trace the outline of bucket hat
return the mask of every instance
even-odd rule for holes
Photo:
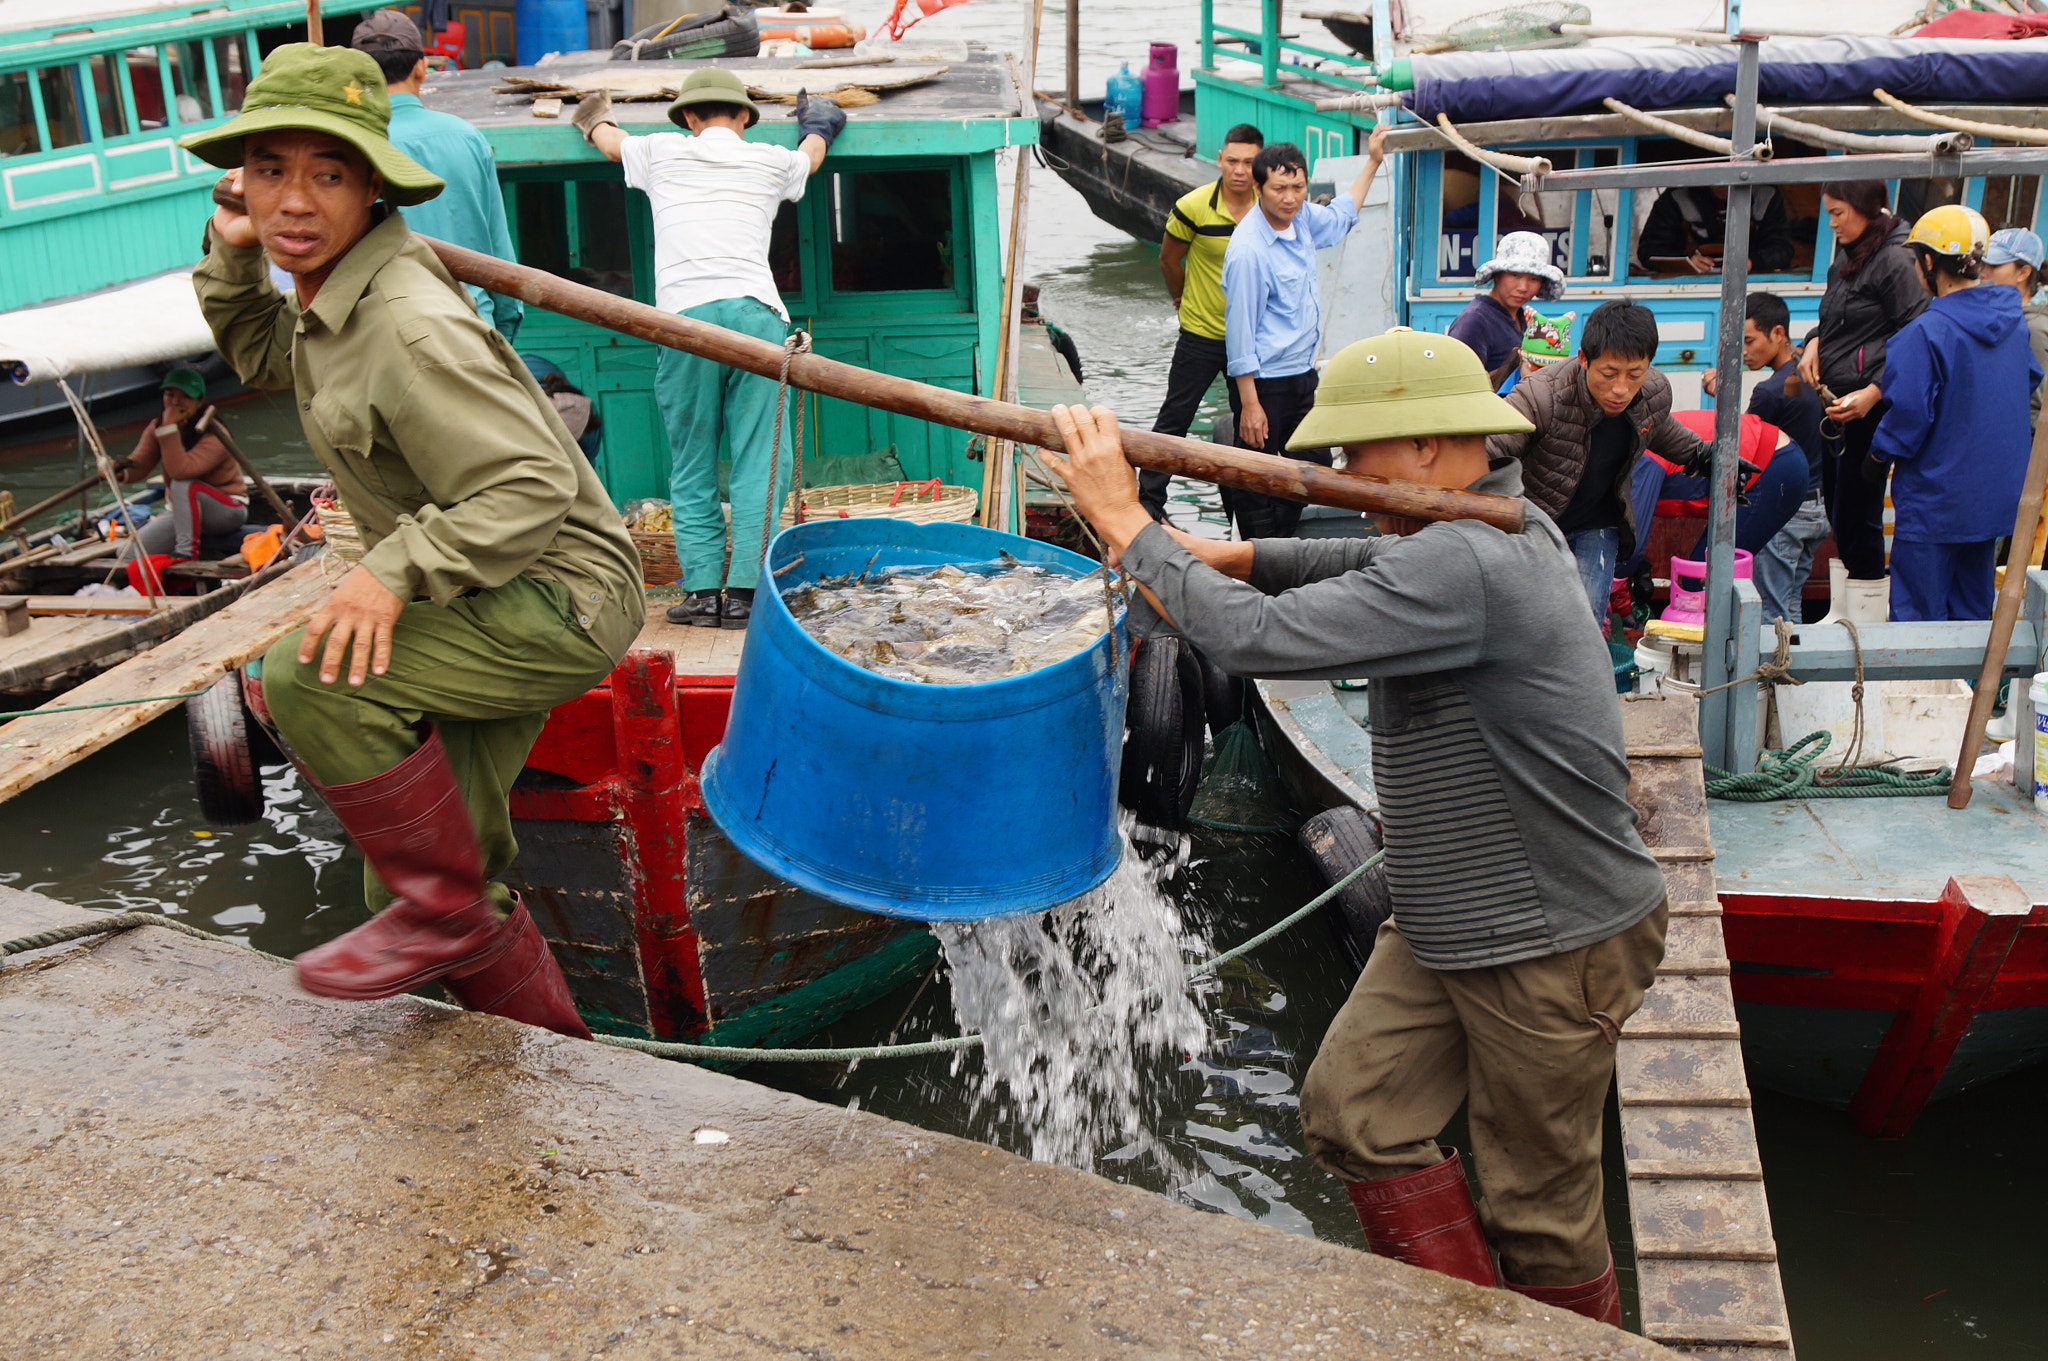
[[[1992,234],[1983,257],[1983,264],[1995,265],[2017,262],[2026,263],[2038,273],[2043,267],[2044,255],[2048,255],[2040,236],[2026,228],[2005,228]]]
[[[717,67],[703,67],[691,73],[685,80],[667,112],[671,122],[687,130],[688,125],[682,111],[689,106],[703,104],[728,104],[743,107],[747,112],[747,128],[759,121],[760,113],[740,79],[730,71]]]
[[[1519,231],[1506,234],[1497,244],[1497,254],[1478,268],[1474,277],[1475,285],[1482,290],[1489,287],[1497,274],[1507,272],[1530,274],[1544,280],[1543,286],[1537,295],[1539,300],[1552,301],[1564,296],[1565,276],[1551,261],[1551,247],[1544,237],[1534,232]]]
[[[182,138],[181,146],[208,163],[227,170],[242,167],[244,137],[253,133],[281,130],[308,130],[332,135],[359,149],[385,182],[383,198],[400,207],[424,202],[441,192],[444,182],[395,148],[388,139],[389,107],[386,85],[376,61],[366,53],[349,48],[317,46],[302,43],[281,45],[265,57],[260,74],[247,86],[241,111],[225,124]]]
[[[160,390],[177,390],[196,400],[203,400],[206,393],[206,381],[198,371],[188,366],[178,366],[165,373],[159,385]]]
[[[1352,343],[1331,359],[1322,374],[1313,406],[1288,443],[1289,450],[1356,444],[1390,438],[1530,432],[1534,425],[1494,393],[1477,355],[1466,344],[1449,336],[1403,329]]]

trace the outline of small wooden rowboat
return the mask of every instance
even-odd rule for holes
[[[937,958],[936,940],[922,925],[838,906],[774,878],[742,856],[705,813],[697,778],[705,757],[723,736],[744,632],[670,626],[655,605],[636,647],[603,685],[554,710],[512,792],[511,805],[521,853],[507,881],[521,892],[560,960],[579,1009],[594,1029],[611,1034],[755,1047],[788,1044],[925,973]]]

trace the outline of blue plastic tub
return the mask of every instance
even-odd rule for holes
[[[780,878],[834,901],[882,914],[931,921],[967,920],[1047,909],[1105,880],[1122,853],[1116,825],[1116,776],[1128,668],[1120,665],[1123,623],[1081,653],[1038,671],[974,685],[930,685],[881,677],[835,655],[803,632],[765,576],[749,626],[724,740],[705,760],[701,791],[713,819],[745,855]],[[1048,544],[963,524],[920,525],[889,519],[845,519],[799,525],[778,534],[768,553],[770,571],[798,564],[772,581],[782,590],[823,577],[887,568],[988,563],[1001,553],[1077,575],[1097,569],[1090,560]]]

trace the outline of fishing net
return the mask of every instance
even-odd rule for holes
[[[1291,833],[1301,820],[1294,810],[1279,773],[1265,753],[1256,730],[1249,721],[1242,718],[1225,729],[1217,739],[1186,820],[1193,825],[1220,830],[1250,833]]]
[[[1512,6],[1471,16],[1452,25],[1432,43],[1460,51],[1472,51],[1577,45],[1584,40],[1558,34],[1554,24],[1590,24],[1592,14],[1588,6],[1553,0]]]

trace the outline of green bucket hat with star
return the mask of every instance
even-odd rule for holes
[[[687,131],[688,125],[683,115],[684,108],[701,104],[725,104],[739,106],[747,111],[746,126],[750,128],[759,121],[760,112],[741,80],[730,71],[717,67],[705,67],[694,71],[686,78],[667,112],[671,121]]]
[[[330,134],[361,150],[385,185],[383,198],[400,208],[429,200],[442,190],[445,182],[399,151],[388,141],[389,105],[385,81],[375,60],[362,51],[301,43],[281,45],[264,58],[259,75],[247,86],[241,111],[225,124],[181,139],[180,145],[209,164],[233,170],[243,165],[243,138],[253,133],[278,130],[306,130]]]
[[[1495,393],[1478,356],[1460,340],[1443,335],[1398,328],[1379,336],[1352,343],[1333,357],[1322,372],[1312,408],[1287,444],[1289,450],[1358,444],[1382,439],[1529,432],[1535,427]]]

